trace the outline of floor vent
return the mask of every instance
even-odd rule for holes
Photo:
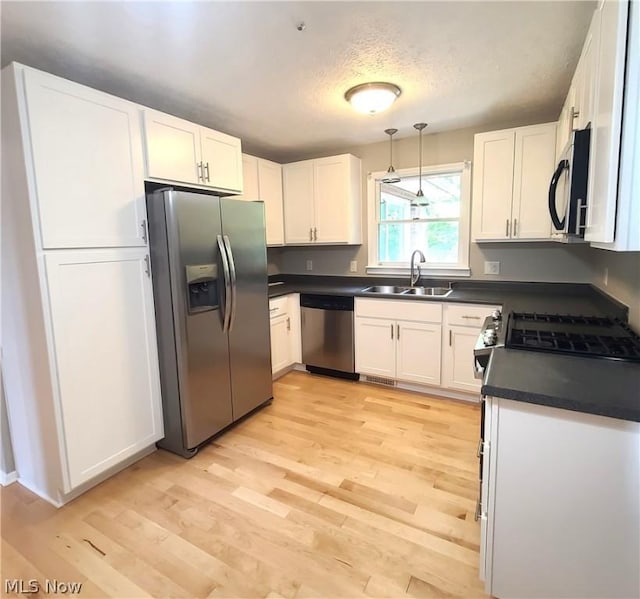
[[[365,378],[367,382],[389,386],[396,386],[397,382],[393,379],[384,377],[375,376],[371,376],[367,375]]]

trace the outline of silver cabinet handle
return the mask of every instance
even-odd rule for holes
[[[453,345],[452,344],[452,331],[453,330],[449,329],[449,346]]]
[[[147,221],[143,220],[141,224],[142,232],[142,238],[146,245],[148,242],[148,234]]]
[[[206,176],[206,181],[209,182],[210,182],[210,175],[209,164],[207,161],[204,166],[204,169],[205,177],[203,177],[203,180]]]
[[[217,235],[217,241],[223,267],[225,294],[225,301],[223,319],[223,332],[227,332],[228,330],[231,313],[231,287],[229,265],[227,256],[222,237],[221,235]]]
[[[287,317],[287,331],[290,331],[291,329],[290,317]]]
[[[518,220],[516,219],[514,219],[513,230],[513,237],[517,237],[518,233],[517,235]]]
[[[144,262],[145,260],[145,272],[150,279],[151,277],[150,263],[150,259],[149,255],[145,255]]]
[[[278,308],[276,307],[272,308],[270,308],[269,311],[270,313],[278,311]]]
[[[393,341],[394,337],[394,327],[393,323],[390,325],[391,329],[391,338]]]
[[[226,249],[229,261],[229,265],[231,285],[232,294],[231,313],[229,323],[229,331],[232,331],[235,320],[237,305],[237,279],[234,259],[229,237],[225,234],[223,237],[225,249]]]
[[[397,334],[396,337],[399,341],[400,337],[400,327],[398,323],[396,326],[396,330]]]
[[[317,228],[314,227],[313,229],[314,241],[317,241]]]
[[[509,237],[510,227],[510,221],[508,218],[506,221],[506,232],[505,236],[508,237]]]
[[[479,316],[463,315],[462,314],[462,318],[467,319],[480,320],[480,318]]]
[[[313,241],[313,230],[310,226],[309,233],[309,241]]]
[[[200,181],[204,181],[203,170],[203,164],[204,163],[200,162],[198,164],[197,162],[198,176],[198,180]]]

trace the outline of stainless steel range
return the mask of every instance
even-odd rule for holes
[[[504,347],[521,350],[565,354],[593,358],[640,362],[640,337],[624,322],[616,318],[593,316],[550,314],[541,314],[530,312],[510,312],[505,326],[501,315],[497,310],[491,317],[486,319],[474,349],[475,370],[477,378],[482,378],[493,348]]]

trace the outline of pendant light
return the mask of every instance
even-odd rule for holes
[[[413,125],[415,129],[417,129],[419,133],[419,188],[415,196],[422,199],[424,196],[422,188],[422,164],[423,160],[422,155],[422,133],[423,129],[427,127],[427,123],[417,123]],[[425,206],[429,203],[419,202],[419,205]]]
[[[387,176],[381,182],[392,184],[390,183],[398,183],[401,179],[397,175],[395,169],[393,165],[392,146],[392,137],[398,130],[394,128],[390,128],[383,131],[389,136],[389,149],[390,157],[389,166],[387,172]]]

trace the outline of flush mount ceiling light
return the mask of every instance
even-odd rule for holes
[[[368,114],[374,114],[389,108],[401,93],[401,89],[397,86],[393,84],[384,82],[374,82],[361,84],[350,88],[345,94],[345,98],[352,106],[356,111]]]

